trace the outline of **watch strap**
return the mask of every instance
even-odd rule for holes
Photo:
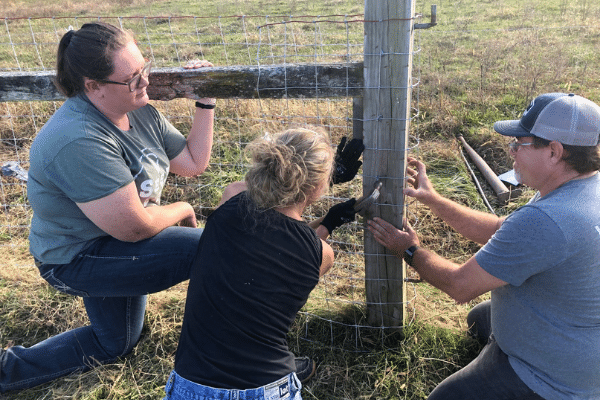
[[[214,109],[216,106],[216,104],[208,104],[202,103],[198,101],[197,100],[195,104],[196,108],[207,109]]]
[[[419,248],[419,246],[415,245],[413,245],[404,251],[403,256],[404,261],[409,265],[412,266],[413,258],[414,254]]]

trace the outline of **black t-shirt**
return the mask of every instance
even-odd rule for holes
[[[199,244],[199,249],[190,278],[183,325],[175,362],[175,371],[186,379],[211,387],[230,389],[246,389],[259,387],[277,380],[295,370],[294,357],[288,348],[286,336],[296,314],[306,302],[309,294],[319,281],[319,270],[322,260],[322,244],[315,231],[302,221],[295,220],[273,210],[257,211],[246,192],[242,192],[219,207],[208,219]]]

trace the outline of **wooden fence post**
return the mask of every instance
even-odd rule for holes
[[[413,44],[413,23],[414,7],[413,0],[365,0],[364,78],[365,84],[363,99],[364,115],[363,121],[365,146],[363,172],[363,191],[370,191],[378,178],[384,183],[377,205],[367,217],[376,215],[400,228],[405,214],[403,193],[409,126],[411,111],[411,79]],[[403,326],[406,311],[405,268],[402,261],[388,252],[367,232],[365,236],[365,251],[366,294],[369,323],[374,326],[395,327]]]

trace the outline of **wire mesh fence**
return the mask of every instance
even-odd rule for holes
[[[257,66],[307,64],[362,63],[363,55],[363,15],[329,15],[296,17],[235,16],[211,18],[189,17],[150,18],[146,17],[101,18],[101,20],[132,31],[143,54],[153,62],[153,68],[179,68],[192,59],[207,59],[217,66]],[[210,168],[198,178],[169,177],[168,184],[163,194],[165,203],[184,200],[193,205],[202,224],[215,208],[223,188],[232,181],[243,179],[247,166],[243,150],[253,138],[295,126],[320,125],[328,130],[335,146],[343,137],[353,137],[353,97],[292,98],[286,94],[292,89],[286,84],[264,95],[259,89],[255,99],[228,98],[219,100],[215,116],[215,131]],[[366,322],[363,240],[364,232],[362,221],[358,220],[334,231],[331,238],[336,254],[336,264],[330,273],[323,278],[302,312],[304,337],[310,341],[318,331],[320,341],[325,328],[329,344],[342,348],[359,349],[365,344],[362,331],[375,329],[376,335],[384,333],[386,327],[371,327]],[[20,267],[33,267],[33,261],[28,254],[27,234],[31,211],[27,203],[25,178],[13,171],[28,171],[28,149],[36,133],[60,106],[61,101],[0,102],[0,164],[8,167],[0,183],[3,218],[1,225],[0,243],[11,263]],[[60,38],[69,29],[78,29],[85,23],[99,18],[29,18],[4,20],[4,31],[0,36],[0,73],[53,71],[55,62],[55,52]],[[354,181],[332,187],[329,194],[306,210],[305,219],[310,220],[319,217],[337,202],[362,195],[362,180],[360,174]],[[184,98],[170,101],[152,101],[184,135],[190,129],[193,112],[193,102]]]

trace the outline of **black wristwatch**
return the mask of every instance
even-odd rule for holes
[[[416,245],[413,245],[404,251],[403,256],[404,261],[409,265],[412,266],[413,259],[414,253],[420,248]]]

